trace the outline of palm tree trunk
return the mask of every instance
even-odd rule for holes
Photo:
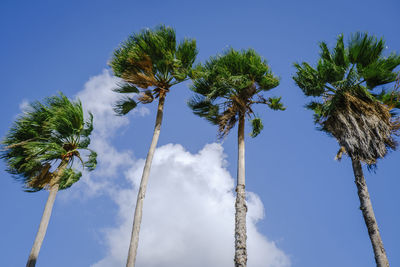
[[[246,218],[247,208],[245,196],[245,152],[244,133],[245,119],[244,114],[239,114],[238,139],[238,159],[237,182],[236,192],[237,192],[235,207],[236,211],[235,216],[235,267],[246,267],[247,263],[247,252],[246,241],[247,237],[246,232]]]
[[[358,194],[360,201],[360,208],[362,212],[364,219],[373,248],[377,267],[389,267],[389,263],[386,254],[377,224],[372,206],[365,179],[363,174],[362,167],[360,161],[352,158],[352,164],[355,178],[355,182],[358,190]]]
[[[152,161],[160,133],[163,115],[163,111],[165,99],[165,92],[161,92],[159,98],[158,108],[156,117],[156,121],[152,141],[147,156],[142,176],[136,204],[134,218],[132,231],[128,256],[126,267],[134,267],[135,265],[139,236],[141,220],[142,220],[142,212],[145,195]]]
[[[39,227],[38,231],[27,262],[26,267],[34,267],[36,264],[37,258],[43,242],[47,229],[51,215],[57,192],[58,192],[59,186],[58,182],[62,174],[66,168],[68,164],[68,160],[63,160],[59,166],[57,170],[56,177],[52,186],[50,187],[49,194],[44,210]]]

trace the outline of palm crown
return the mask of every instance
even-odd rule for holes
[[[161,94],[168,92],[170,87],[187,79],[191,74],[194,61],[197,54],[196,44],[195,40],[185,39],[178,44],[176,40],[175,32],[173,28],[164,26],[159,26],[153,30],[147,29],[137,34],[131,36],[115,51],[110,63],[115,75],[123,79],[123,81],[115,91],[128,94],[133,93],[137,94],[135,99],[132,97],[125,97],[118,102],[115,107],[115,111],[120,115],[124,115],[137,106],[137,102],[144,103],[150,103]]]
[[[36,102],[32,103],[26,111],[16,120],[3,141],[4,148],[1,153],[1,157],[5,160],[8,168],[7,171],[23,182],[27,191],[38,191],[50,187],[55,183],[59,184],[59,189],[66,189],[81,178],[81,172],[76,172],[72,167],[75,157],[89,170],[93,170],[96,166],[96,153],[88,148],[90,141],[89,137],[93,128],[93,116],[90,114],[89,120],[85,121],[83,115],[82,106],[80,102],[71,102],[67,97],[60,93],[60,95],[46,98],[44,103]],[[55,172],[55,166],[60,165],[63,161],[67,167],[60,177],[56,177]],[[81,154],[82,150],[89,150],[88,159],[84,162]]]
[[[374,164],[377,158],[383,157],[386,153],[388,148],[393,149],[397,146],[391,134],[399,129],[399,125],[391,109],[400,107],[397,93],[383,90],[379,93],[375,90],[383,85],[396,81],[396,74],[394,70],[400,63],[400,56],[394,53],[384,57],[385,42],[381,39],[361,33],[352,34],[346,48],[341,34],[338,38],[335,48],[331,51],[324,42],[320,43],[320,58],[315,69],[307,63],[295,64],[297,71],[293,78],[306,96],[317,97],[316,101],[310,102],[306,107],[314,111],[315,122],[319,125],[320,129],[334,136],[345,151],[352,157],[370,164]]]
[[[252,108],[252,104],[266,104],[271,108],[277,110],[285,110],[279,97],[264,98],[261,93],[269,90],[279,85],[279,79],[272,74],[266,61],[264,60],[252,49],[240,51],[230,49],[222,55],[212,58],[203,65],[198,66],[198,76],[194,79],[192,89],[196,94],[188,103],[196,115],[206,118],[210,122],[219,126],[219,132],[221,137],[226,136],[238,120],[240,115],[246,116],[252,118],[253,131],[252,136],[254,137],[259,134],[263,127],[261,120],[255,114]]]

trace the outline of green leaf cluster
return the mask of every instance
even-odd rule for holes
[[[116,76],[122,78],[123,82],[115,91],[121,93],[134,93],[134,96],[125,97],[116,103],[114,110],[118,115],[124,115],[136,107],[138,102],[143,103],[149,103],[156,98],[162,93],[168,92],[170,87],[186,80],[193,75],[193,71],[192,66],[198,53],[195,40],[186,38],[182,41],[178,43],[176,39],[175,29],[162,25],[152,29],[146,29],[136,34],[132,35],[115,50],[112,58],[109,64],[113,70]],[[150,101],[148,91],[152,96]],[[141,92],[139,89],[146,90]]]
[[[375,164],[377,159],[384,157],[389,149],[395,149],[397,145],[393,137],[400,130],[400,123],[395,111],[400,107],[400,97],[396,89],[387,91],[382,87],[395,81],[398,74],[393,70],[400,65],[400,55],[393,53],[385,55],[385,40],[359,32],[350,36],[346,47],[342,35],[338,36],[335,48],[331,49],[324,42],[320,43],[320,58],[315,68],[305,62],[293,64],[297,70],[293,79],[306,95],[315,98],[305,106],[314,112],[314,120],[319,129],[336,138],[342,149],[351,157],[364,162],[371,166]],[[377,92],[381,88],[381,92]]]
[[[271,109],[278,110],[284,110],[280,97],[264,99],[262,93],[271,89],[279,85],[279,79],[273,75],[266,61],[252,49],[237,51],[231,48],[222,54],[211,58],[203,64],[199,64],[196,68],[196,74],[193,78],[193,84],[191,88],[196,94],[192,97],[188,104],[195,114],[206,119],[212,123],[219,126],[219,132],[222,136],[226,135],[238,120],[239,116],[255,117],[252,107],[253,104],[267,104]],[[250,135],[254,137],[263,129],[262,123],[260,118],[255,118],[252,123],[254,132]]]
[[[42,103],[38,101],[31,103],[24,113],[17,118],[2,142],[2,148],[0,157],[5,160],[8,172],[14,175],[15,178],[22,181],[28,191],[37,191],[46,188],[54,179],[58,179],[61,189],[67,188],[77,181],[81,175],[72,169],[73,162],[76,158],[89,170],[93,170],[96,165],[96,153],[88,149],[90,142],[90,135],[93,129],[93,115],[89,113],[89,118],[84,121],[82,106],[80,101],[71,102],[66,96],[61,93],[59,95],[46,98]],[[60,177],[56,177],[55,170],[62,160],[68,163],[66,171]],[[84,162],[81,154],[82,150],[88,150],[88,160]]]
[[[378,95],[373,93],[375,88],[395,81],[397,74],[394,70],[400,63],[400,55],[392,53],[388,56],[384,56],[385,43],[383,39],[378,39],[365,33],[358,32],[350,36],[347,46],[344,45],[343,34],[338,37],[335,47],[330,50],[325,42],[320,42],[320,58],[315,68],[305,62],[301,63],[295,63],[294,65],[297,70],[293,78],[296,83],[302,90],[306,96],[317,97],[318,101],[313,101],[305,107],[314,111],[316,123],[321,123],[334,110],[340,109],[343,102],[343,97],[347,93],[367,101],[380,101]],[[383,97],[384,93],[379,96]]]

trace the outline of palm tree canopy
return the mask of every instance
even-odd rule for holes
[[[395,149],[396,145],[392,135],[400,128],[397,119],[391,109],[400,107],[398,94],[393,90],[388,92],[382,87],[396,80],[395,68],[400,65],[400,55],[394,53],[384,56],[385,43],[383,39],[378,39],[365,33],[357,33],[350,36],[347,46],[344,45],[343,35],[339,36],[335,47],[330,50],[325,42],[320,43],[320,58],[315,69],[306,62],[300,64],[296,63],[294,65],[297,70],[296,74],[293,78],[304,94],[316,98],[305,107],[314,111],[314,119],[320,130],[334,136],[349,155],[368,164],[374,164],[378,158],[383,157],[387,152],[388,148]],[[381,91],[377,92],[380,87]]]
[[[60,95],[46,98],[42,103],[37,101],[30,104],[26,111],[15,121],[2,143],[3,148],[1,151],[0,157],[5,160],[8,172],[14,175],[15,178],[23,183],[27,191],[35,192],[47,188],[55,183],[59,183],[59,190],[66,189],[79,180],[82,174],[74,170],[72,166],[75,158],[79,159],[83,166],[90,171],[94,169],[97,163],[96,159],[97,153],[87,148],[90,143],[90,135],[93,129],[93,116],[89,113],[89,119],[85,121],[83,114],[82,106],[80,101],[72,102],[65,96],[61,92]],[[59,163],[64,160],[68,162],[68,166],[58,181],[55,181],[55,170]],[[87,160],[84,162],[81,154],[82,150],[87,150]]]
[[[274,97],[264,98],[262,92],[267,91],[279,85],[279,79],[272,74],[266,61],[252,49],[237,51],[233,49],[229,49],[222,55],[210,58],[204,65],[199,65],[191,89],[197,94],[190,100],[188,104],[195,114],[208,120],[212,123],[219,126],[219,132],[221,137],[226,136],[238,120],[241,114],[252,119],[253,130],[251,135],[254,137],[258,135],[263,127],[261,119],[256,116],[252,108],[252,104],[267,104],[271,109],[278,110],[284,110],[280,97]]]
[[[144,103],[149,103],[159,96],[160,92],[168,92],[170,87],[181,82],[186,80],[192,73],[192,66],[198,53],[195,40],[185,38],[183,41],[177,44],[175,31],[173,28],[162,25],[152,29],[146,29],[137,34],[133,34],[116,49],[110,63],[109,63],[116,76],[122,78],[124,82],[115,91],[120,93],[131,94],[138,94],[135,99],[132,97],[126,97],[122,99],[116,104],[115,109],[116,113],[120,115],[124,115],[137,106],[137,102]]]

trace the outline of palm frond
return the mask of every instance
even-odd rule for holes
[[[203,96],[199,95],[194,95],[188,102],[188,106],[192,109],[194,114],[207,119],[207,120],[213,124],[218,124],[219,116],[220,116],[219,112],[219,108],[218,105],[212,104],[212,102],[207,98]]]
[[[266,61],[252,49],[237,51],[231,48],[222,54],[211,58],[203,64],[197,66],[194,80],[191,88],[196,94],[189,102],[189,106],[195,114],[208,120],[212,123],[218,125],[218,133],[221,138],[227,135],[237,122],[240,114],[250,116],[253,112],[252,105],[256,103],[263,104],[267,104],[273,109],[284,109],[278,98],[268,98],[270,100],[254,101],[254,98],[260,98],[261,91],[267,91],[275,87],[279,84],[279,79],[272,74]]]
[[[64,190],[70,187],[75,183],[81,179],[82,174],[81,172],[77,172],[73,169],[71,168],[67,168],[63,173],[60,179],[59,184],[59,190]]]
[[[121,87],[113,90],[120,93],[139,93],[141,89],[146,90],[138,99],[140,103],[150,103],[155,98],[159,97],[159,90],[163,90],[168,91],[170,87],[187,79],[189,75],[193,75],[192,68],[197,52],[195,40],[185,39],[178,44],[176,40],[175,29],[163,25],[150,29],[146,29],[130,36],[114,52],[110,65],[116,76],[122,78],[126,84]],[[118,115],[125,115],[137,105],[132,98],[126,98],[116,103],[115,108]],[[153,92],[152,98],[149,96],[148,92]]]
[[[314,119],[319,129],[336,138],[340,144],[350,156],[363,161],[370,165],[375,163],[378,158],[384,157],[388,149],[395,149],[396,143],[393,138],[400,126],[399,120],[392,109],[400,107],[396,94],[383,92],[377,94],[373,91],[376,87],[395,81],[397,73],[392,71],[400,64],[400,56],[394,53],[387,57],[382,56],[385,45],[383,38],[379,39],[374,36],[370,36],[365,33],[356,33],[351,35],[347,48],[344,46],[343,35],[339,36],[335,47],[331,52],[325,43],[320,44],[320,59],[315,69],[307,63],[295,64],[297,71],[293,78],[306,96],[319,97],[318,101],[313,101],[306,107],[314,111]]]
[[[3,147],[0,156],[6,163],[8,172],[23,183],[26,191],[34,192],[45,189],[59,180],[50,170],[54,164],[67,160],[67,164],[72,165],[75,157],[80,157],[79,149],[87,149],[90,142],[89,136],[93,129],[93,116],[89,112],[89,119],[84,122],[82,106],[79,100],[72,102],[60,92],[58,95],[46,98],[43,102],[33,102],[29,107],[14,123],[2,143]]]
[[[387,107],[379,103],[371,101],[365,101],[346,93],[340,108],[333,111],[323,124],[323,130],[328,132],[334,136],[338,141],[340,145],[344,147],[347,153],[354,158],[370,164],[374,164],[378,158],[384,157],[388,149],[395,149],[396,143],[392,136],[393,128],[392,130],[391,116]]]
[[[128,113],[137,106],[137,104],[135,100],[129,97],[127,97],[120,99],[114,106],[114,110],[116,114],[122,116],[122,115],[126,115]]]
[[[145,91],[141,93],[138,97],[138,101],[141,103],[146,104],[153,102],[154,98],[155,98],[152,91],[150,90],[145,90]]]
[[[385,43],[382,38],[378,40],[375,36],[370,36],[366,33],[356,32],[350,36],[348,45],[349,57],[349,61],[353,64],[357,64],[364,67],[374,62],[380,58],[385,47]]]
[[[307,96],[321,96],[325,91],[325,84],[322,80],[318,71],[313,68],[307,63],[303,62],[302,64],[295,63],[294,66],[297,70],[296,74],[293,78],[296,84],[302,89],[303,93]]]
[[[93,114],[90,112],[88,112],[89,118],[85,121],[84,126],[80,133],[83,137],[89,137],[91,134],[93,130]]]
[[[254,138],[255,137],[260,134],[264,127],[260,118],[256,117],[257,118],[252,119],[251,123],[252,125],[252,131],[250,135],[250,136]]]
[[[276,110],[282,110],[282,111],[286,110],[286,109],[281,101],[281,98],[283,97],[269,97],[267,101],[267,104],[271,109]]]
[[[123,84],[119,84],[117,88],[113,89],[114,92],[121,93],[138,93],[140,92],[139,89],[131,84],[127,83],[121,83]]]
[[[88,159],[84,164],[84,165],[89,171],[93,171],[96,168],[97,164],[97,153],[95,151],[91,150],[90,151],[90,155],[89,153]]]

